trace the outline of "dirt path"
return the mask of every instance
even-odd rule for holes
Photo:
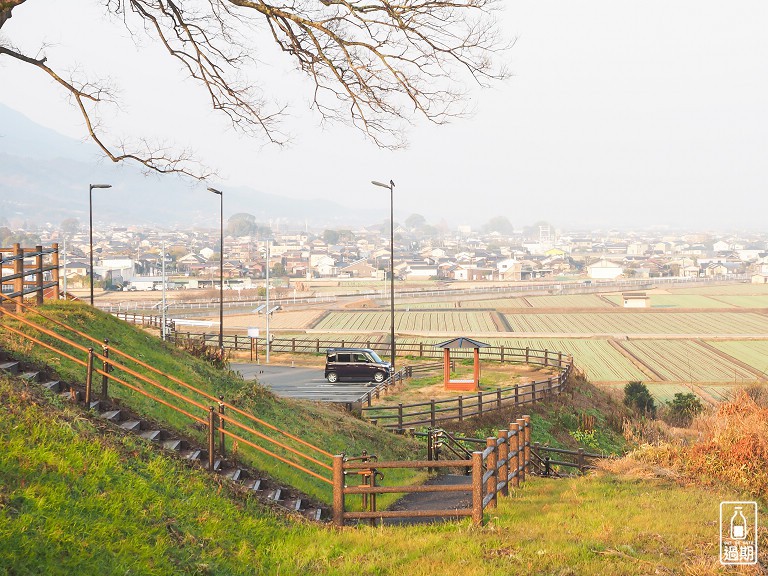
[[[468,490],[457,492],[411,493],[398,500],[388,509],[393,510],[407,510],[411,511],[424,510],[455,510],[471,508],[472,503],[471,476],[447,474],[449,475],[440,475],[426,482],[427,485],[466,485]],[[450,517],[397,519],[383,519],[384,524],[391,525],[427,524],[455,519],[459,516]]]

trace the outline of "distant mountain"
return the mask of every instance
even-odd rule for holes
[[[210,226],[212,213],[218,215],[218,203],[200,182],[171,175],[146,175],[136,166],[125,164],[115,165],[101,155],[95,144],[70,138],[35,123],[18,112],[0,104],[0,223],[14,221],[37,223],[51,222],[55,224],[66,218],[75,217],[86,223],[88,216],[88,191],[90,183],[110,183],[112,190],[94,190],[94,218],[99,221],[128,225],[193,226],[203,222]],[[324,199],[295,199],[262,192],[245,187],[227,187],[224,208],[226,218],[233,213],[244,212],[253,214],[259,222],[280,221],[282,225],[340,226],[346,223],[337,221],[337,214],[344,213],[349,218],[359,217],[369,221],[376,218],[372,213],[350,214],[350,209]]]

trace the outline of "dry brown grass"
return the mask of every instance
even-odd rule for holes
[[[762,498],[768,497],[768,408],[755,401],[754,395],[742,390],[729,402],[721,404],[717,411],[697,417],[687,433],[670,434],[671,427],[664,430],[659,426],[658,442],[644,445],[627,457],[645,464],[673,469],[686,475],[724,483]]]

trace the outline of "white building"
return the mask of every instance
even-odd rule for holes
[[[616,278],[623,274],[624,270],[622,266],[613,262],[604,259],[601,260],[593,264],[587,266],[588,276],[593,279],[607,279],[611,280]]]

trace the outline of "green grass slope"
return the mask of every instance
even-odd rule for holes
[[[40,389],[0,376],[0,574],[5,575],[198,575],[331,575],[496,576],[521,574],[594,575],[671,574],[719,574],[717,527],[719,500],[738,499],[739,494],[678,485],[668,480],[602,473],[573,480],[533,479],[487,514],[488,525],[473,529],[467,521],[420,527],[351,527],[340,530],[276,516],[252,498],[236,494],[216,478],[155,451],[139,439],[114,433]]]
[[[224,399],[238,408],[333,454],[359,455],[363,449],[384,459],[405,459],[418,457],[420,448],[417,443],[382,430],[350,416],[344,411],[333,406],[278,398],[257,384],[245,381],[232,371],[217,369],[144,331],[88,306],[70,302],[54,302],[41,307],[40,314],[31,313],[28,318],[59,333],[73,336],[39,314],[62,322],[102,341],[106,337],[112,346],[205,392]],[[121,385],[110,384],[110,395],[145,417],[164,424],[205,445],[205,428],[178,411]],[[7,349],[14,355],[42,369],[52,367],[63,380],[84,382],[85,369],[71,360],[0,328],[0,347]],[[331,486],[240,443],[237,448],[239,459],[268,473],[278,480],[289,484],[322,501],[331,502]],[[176,406],[180,405],[172,393],[155,390],[133,376],[116,369],[113,374],[133,385],[147,389],[162,400]],[[201,404],[203,409],[184,407],[189,412],[194,412],[198,417],[207,418],[207,407],[212,401],[197,396],[171,381],[159,379],[160,383],[170,390],[183,392]],[[251,441],[292,459],[298,460],[286,451],[255,436],[248,436]],[[308,464],[307,468],[330,478],[330,472],[314,464]],[[393,471],[391,477],[413,478],[409,471]],[[1,322],[32,332],[9,318],[0,318]],[[85,359],[85,353],[66,347],[67,351],[77,358]],[[261,426],[258,430],[281,440],[286,439]],[[41,341],[53,343],[54,337],[34,333]],[[308,451],[312,456],[330,464],[330,458]],[[158,378],[145,369],[134,367],[137,372]],[[82,338],[72,337],[82,345],[94,346]],[[100,376],[96,375],[94,389],[100,390]]]

